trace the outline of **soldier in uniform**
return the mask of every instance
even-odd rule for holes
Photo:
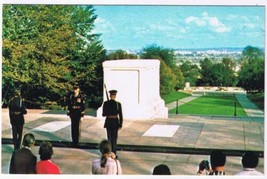
[[[78,85],[79,84],[74,84],[73,88],[73,92],[70,96],[68,101],[67,114],[69,117],[70,115],[71,123],[71,131],[72,141],[74,146],[78,145],[80,136],[80,126],[82,119],[84,116],[85,110],[84,99],[81,93],[80,94],[80,89]]]
[[[111,144],[112,148],[112,152],[116,154],[116,149],[118,133],[118,130],[122,128],[123,121],[122,108],[121,103],[116,101],[115,100],[117,92],[116,90],[111,90],[109,91],[110,95],[110,100],[104,102],[103,107],[103,113],[102,115],[106,117],[105,121],[104,128],[106,128],[107,133],[107,137]]]
[[[11,98],[8,105],[9,111],[10,122],[12,127],[12,133],[14,148],[14,150],[20,149],[21,141],[22,140],[23,126],[25,122],[24,118],[24,114],[28,113],[27,112],[23,100],[20,95],[20,91],[18,90],[16,90],[13,98]]]

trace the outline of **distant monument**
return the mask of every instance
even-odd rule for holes
[[[103,63],[104,73],[104,83],[108,90],[115,89],[118,91],[116,99],[121,102],[122,106],[123,113],[124,119],[145,119],[164,118],[168,118],[168,110],[165,106],[165,102],[161,99],[160,94],[160,77],[159,75],[160,61],[155,59],[145,60],[140,59],[136,60],[128,60],[120,60],[106,61]],[[97,111],[97,118],[102,118],[102,105]],[[103,98],[106,102],[106,97],[105,88],[103,93],[104,94]]]
[[[187,90],[191,90],[190,85],[190,84],[191,83],[187,82],[186,81],[184,90],[189,91]]]

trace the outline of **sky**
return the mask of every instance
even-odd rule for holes
[[[265,47],[265,6],[212,6],[204,5],[200,6],[192,5],[185,6],[173,5],[94,5],[96,17],[94,33],[98,33],[102,34],[100,38],[104,47],[108,50],[115,50],[119,49],[128,50],[139,50],[151,45],[155,45],[167,48],[177,49],[200,48],[212,48],[235,47],[242,48],[249,45],[261,48]]]

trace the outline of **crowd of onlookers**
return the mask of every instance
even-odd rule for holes
[[[58,165],[51,160],[53,153],[52,143],[46,141],[42,142],[39,148],[40,161],[37,161],[37,157],[31,152],[31,148],[35,145],[35,138],[32,133],[28,133],[24,135],[21,148],[14,150],[11,158],[9,172],[11,174],[61,174],[60,169]],[[103,140],[99,145],[99,149],[101,153],[101,157],[92,161],[92,174],[117,175],[123,174],[122,169],[120,162],[115,154],[111,150],[111,143],[107,140]],[[224,171],[224,167],[226,162],[226,155],[220,150],[215,150],[210,153],[210,161],[204,160],[199,163],[199,168],[195,175],[227,175],[226,171]],[[255,153],[251,151],[248,151],[243,154],[241,161],[243,168],[243,170],[236,173],[235,175],[262,175],[264,174],[256,170],[259,160],[259,156]],[[152,172],[153,175],[171,175],[170,168],[164,164],[160,164],[155,166]]]
[[[198,171],[195,173],[198,175],[226,175],[226,171],[225,173],[224,168],[226,161],[226,156],[222,151],[218,150],[215,150],[211,152],[210,157],[210,164],[208,160],[204,160],[200,162]],[[256,170],[259,161],[259,157],[256,153],[249,151],[248,151],[243,154],[241,161],[243,168],[243,170],[236,173],[235,175],[262,175],[264,174]],[[171,172],[168,166],[163,164],[159,164],[161,165],[156,166],[153,171],[153,175],[171,175]]]

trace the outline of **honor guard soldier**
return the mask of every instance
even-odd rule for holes
[[[23,127],[25,122],[24,115],[25,114],[27,114],[27,111],[22,98],[21,99],[20,91],[18,90],[16,90],[14,94],[14,97],[10,99],[9,104],[8,103],[10,121],[12,128],[12,133],[14,148],[14,150],[20,149],[23,131]]]
[[[84,116],[85,110],[84,99],[81,93],[80,94],[80,89],[78,85],[79,84],[74,84],[73,88],[73,92],[70,96],[68,102],[67,115],[70,116],[71,122],[71,133],[73,145],[76,146],[78,145],[80,136],[80,126],[82,119]]]
[[[107,133],[107,137],[111,144],[112,148],[112,152],[116,154],[116,149],[118,133],[118,130],[122,128],[123,120],[122,110],[121,103],[116,101],[115,100],[117,92],[116,90],[111,90],[109,91],[110,95],[110,100],[104,102],[103,107],[103,113],[102,115],[106,117],[105,121],[104,128],[106,128]]]

